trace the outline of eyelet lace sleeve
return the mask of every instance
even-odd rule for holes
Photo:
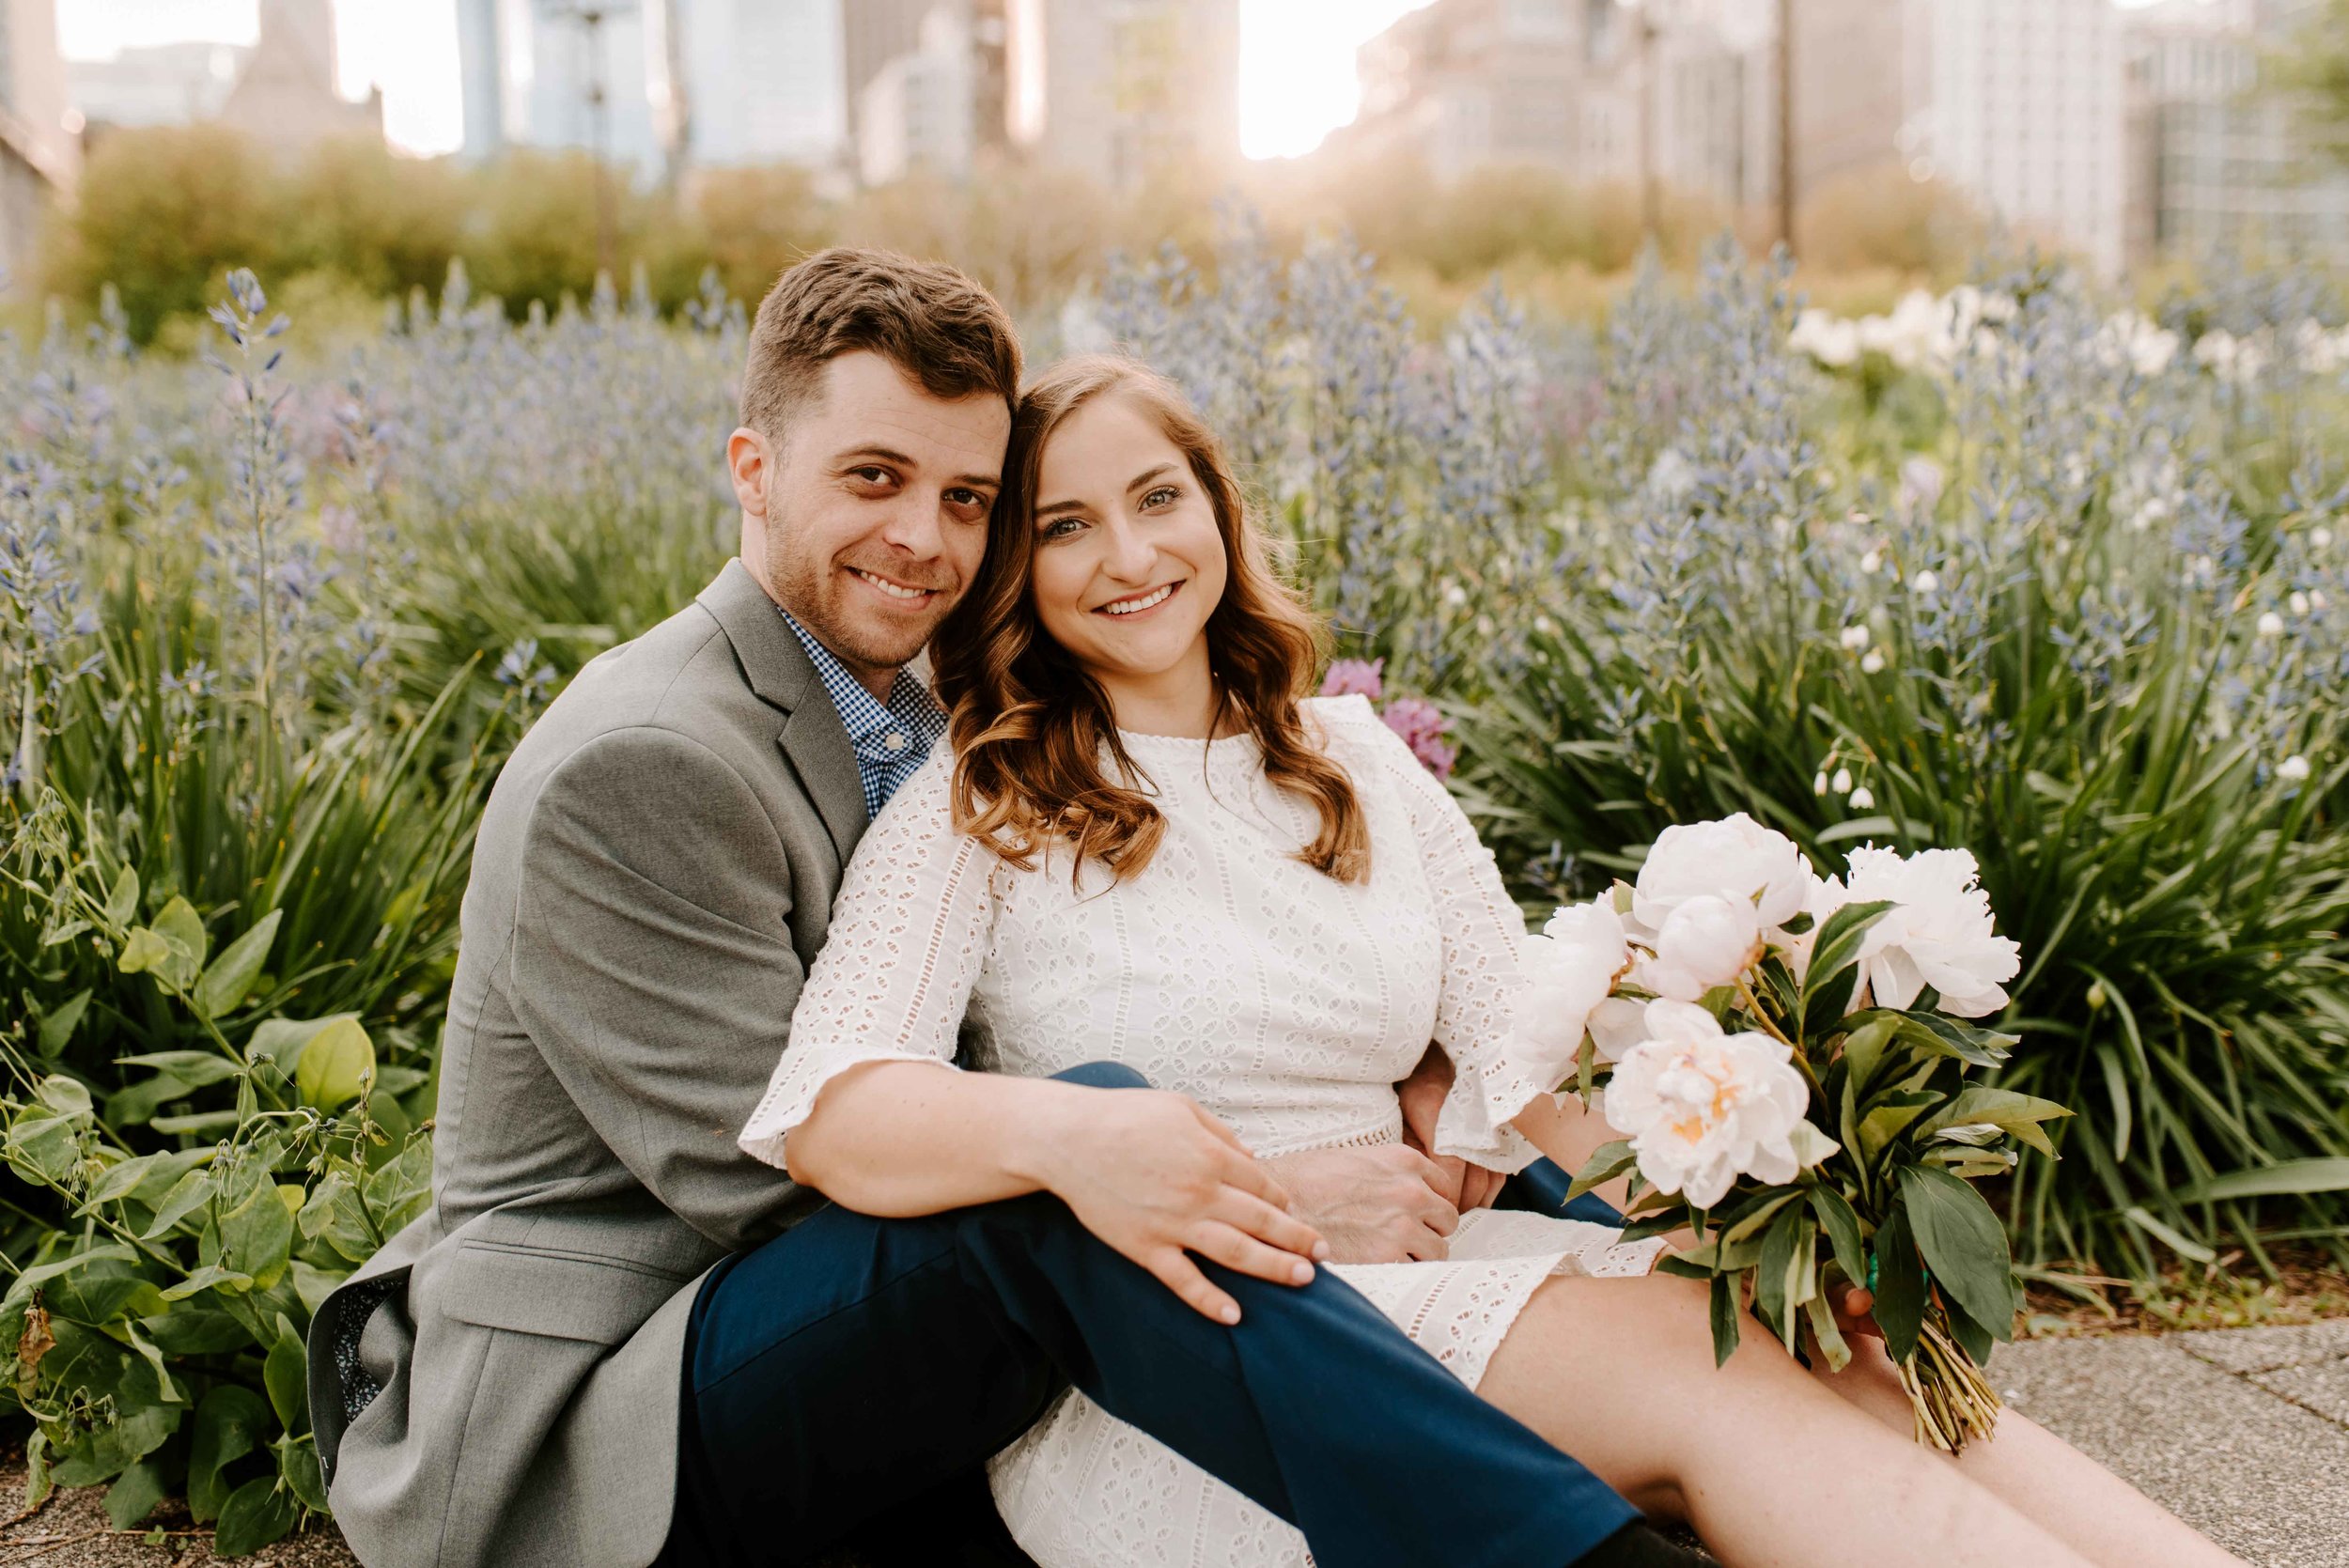
[[[1360,696],[1315,703],[1338,741],[1353,740],[1355,752],[1401,800],[1409,817],[1441,933],[1442,977],[1434,1038],[1455,1066],[1455,1080],[1438,1117],[1436,1152],[1511,1173],[1539,1158],[1539,1151],[1507,1124],[1538,1094],[1554,1090],[1523,1066],[1512,1046],[1517,1006],[1523,990],[1518,957],[1525,932],[1523,916],[1507,893],[1491,851],[1483,845],[1460,805]]]
[[[858,845],[834,904],[827,938],[794,1009],[785,1050],[764,1096],[738,1140],[746,1153],[783,1167],[786,1135],[807,1119],[824,1084],[850,1066],[879,1060],[952,1063],[960,1024],[988,950],[1000,901],[996,877],[1003,864],[975,839],[954,833],[950,809],[950,758],[944,748],[901,787]]]

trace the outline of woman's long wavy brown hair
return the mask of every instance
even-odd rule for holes
[[[1320,830],[1299,859],[1341,881],[1360,882],[1369,871],[1368,830],[1348,776],[1306,730],[1299,704],[1321,661],[1324,627],[1274,571],[1268,542],[1251,516],[1219,442],[1173,382],[1138,362],[1116,355],[1087,355],[1063,362],[1031,385],[1015,411],[1003,490],[991,519],[986,556],[977,580],[933,641],[934,669],[939,696],[951,711],[955,827],[980,838],[1009,863],[1029,870],[1055,841],[1073,849],[1072,880],[1088,859],[1098,860],[1121,881],[1146,867],[1163,837],[1165,819],[1140,785],[1148,779],[1122,744],[1107,692],[1040,626],[1030,588],[1042,452],[1060,424],[1087,402],[1112,395],[1130,398],[1154,416],[1210,500],[1228,564],[1226,586],[1205,629],[1221,693],[1217,728],[1235,719],[1261,747],[1267,778],[1311,801],[1319,812]]]

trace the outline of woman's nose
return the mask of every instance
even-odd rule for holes
[[[1106,548],[1102,570],[1119,582],[1141,583],[1146,582],[1155,566],[1156,549],[1132,523],[1122,521],[1112,523],[1106,531]]]

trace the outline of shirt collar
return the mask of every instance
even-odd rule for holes
[[[861,745],[889,732],[903,729],[909,719],[936,714],[937,706],[918,681],[908,680],[902,668],[898,671],[887,702],[878,699],[838,657],[786,611],[777,608],[780,614],[802,645],[838,713],[853,745]]]

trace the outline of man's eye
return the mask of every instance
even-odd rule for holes
[[[870,466],[865,466],[851,470],[852,475],[868,483],[879,485],[889,483],[893,476],[887,469]]]
[[[984,509],[988,505],[988,498],[969,489],[957,488],[948,491],[945,498],[949,504],[957,506]]]

